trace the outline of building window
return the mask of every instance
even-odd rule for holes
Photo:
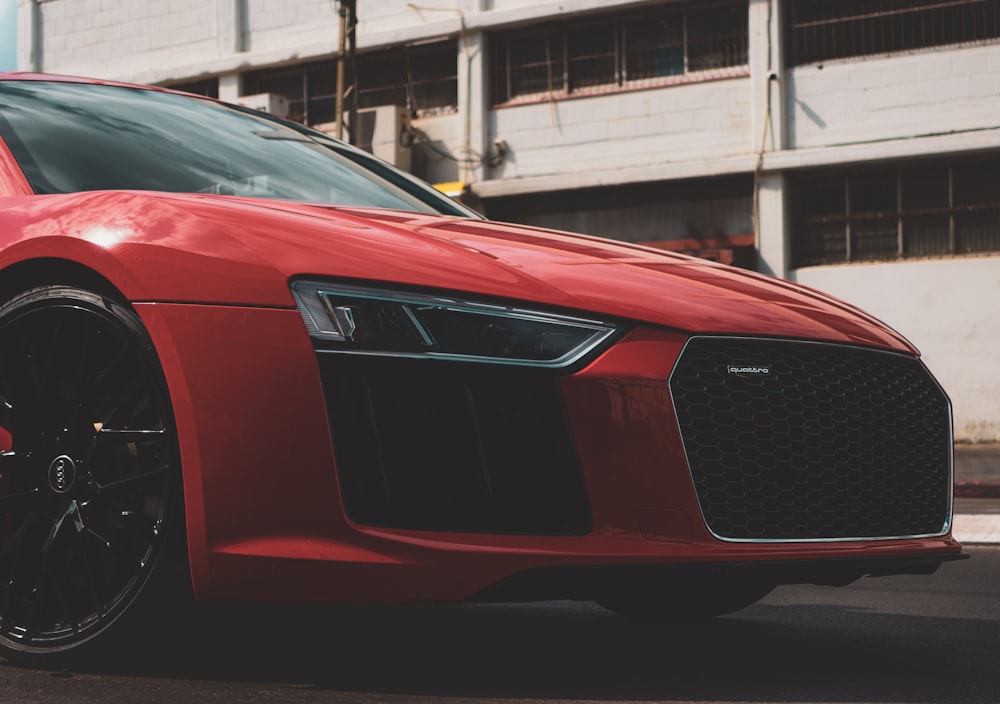
[[[651,182],[490,198],[485,203],[486,215],[493,219],[546,228],[572,231],[640,244],[663,250],[684,253],[752,269],[756,262],[753,228],[753,177],[742,175],[661,182]]]
[[[359,107],[363,109],[383,105],[400,105],[408,108],[415,117],[452,113],[457,110],[457,43],[454,39],[431,44],[358,55],[357,66]],[[336,87],[336,60],[329,59],[285,68],[258,70],[243,75],[243,94],[276,93],[288,98],[289,118],[312,126],[335,121]]]
[[[266,69],[245,73],[242,78],[242,94],[253,95],[264,93],[275,93],[283,96],[287,99],[288,115],[289,119],[309,125],[315,125],[335,121],[336,81],[336,60],[326,60],[276,69]]]
[[[358,56],[358,93],[359,105],[362,109],[385,105],[396,105],[408,107],[412,115],[419,117],[441,114],[449,114],[457,111],[457,73],[458,49],[456,39],[427,45],[397,48],[392,50]]]
[[[747,69],[748,1],[729,0],[724,2],[694,4],[610,19],[579,21],[499,35],[492,39],[492,101],[494,105],[651,87],[721,77],[746,75]]]
[[[798,65],[854,56],[876,55],[942,45],[981,41],[1000,37],[1000,0],[873,0],[845,2],[831,2],[827,0],[794,0],[786,3],[791,65]]]
[[[173,90],[215,98],[219,98],[218,85],[218,79],[214,78],[204,80],[173,84],[164,86]]]
[[[795,267],[814,265],[1000,252],[1000,159],[948,163],[924,162],[899,169],[838,174],[815,174],[803,178],[795,190],[796,234],[793,244]]]

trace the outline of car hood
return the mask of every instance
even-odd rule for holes
[[[322,277],[472,294],[585,312],[590,315],[639,321],[690,332],[791,337],[852,343],[915,352],[911,345],[882,323],[842,302],[789,282],[697,259],[605,239],[473,219],[374,209],[324,206],[207,195],[107,192],[30,198],[30,203],[7,210],[7,218],[25,241],[60,234],[62,251],[67,251],[65,234],[98,245],[112,258],[125,294],[135,299],[247,305],[293,306],[287,283],[292,277]]]
[[[310,269],[293,253],[282,267],[288,275],[316,273],[473,293],[539,303],[602,315],[651,323],[690,332],[778,336],[840,341],[917,352],[908,341],[879,321],[848,304],[821,293],[782,280],[691,257],[605,239],[506,223],[375,209],[268,204],[269,208],[315,216],[318,210],[337,236],[338,262],[334,269]]]

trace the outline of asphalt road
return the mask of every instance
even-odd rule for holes
[[[972,561],[945,564],[935,576],[868,579],[846,588],[784,587],[740,614],[697,625],[661,626],[630,622],[593,606],[561,602],[535,605],[345,608],[270,610],[237,609],[213,615],[206,624],[144,660],[100,672],[46,673],[0,665],[0,701],[4,704],[119,702],[434,702],[626,700],[678,702],[1000,702],[1000,547],[971,547]]]

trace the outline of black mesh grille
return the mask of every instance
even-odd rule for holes
[[[951,431],[949,401],[919,360],[903,355],[841,345],[755,339],[701,337],[689,340],[670,379],[670,386],[698,499],[707,524],[715,535],[728,539],[787,540],[900,537],[942,533],[950,511]]]
[[[555,375],[534,370],[395,359],[318,354],[343,497],[348,516],[361,524],[429,530],[537,534],[585,534],[592,522],[583,480]]]

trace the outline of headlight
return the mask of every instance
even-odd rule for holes
[[[322,343],[317,349],[329,352],[445,359],[556,368],[573,364],[615,333],[617,326],[604,322],[538,311],[444,297],[301,281],[295,281],[291,289],[311,338]]]

